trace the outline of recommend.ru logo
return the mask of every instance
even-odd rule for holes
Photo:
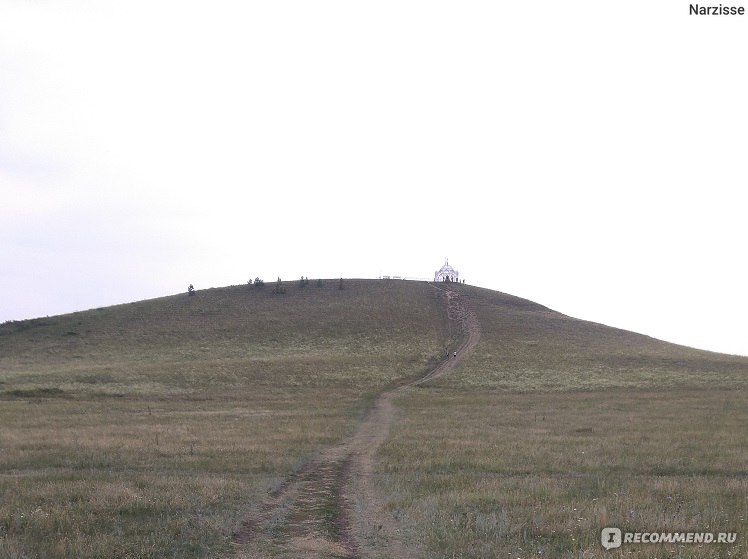
[[[601,530],[601,544],[607,550],[618,548],[625,544],[656,544],[661,543],[696,544],[732,544],[737,541],[737,532],[721,532],[717,533],[707,532],[623,532],[618,528],[612,527],[606,527]]]

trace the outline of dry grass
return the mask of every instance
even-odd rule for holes
[[[14,401],[3,404],[3,429],[0,485],[4,494],[0,527],[6,541],[38,557],[162,557],[166,555],[200,556],[225,546],[246,507],[321,447],[337,442],[351,426],[351,411],[342,404],[324,409],[316,405],[321,397],[307,394],[293,402],[283,399],[245,402],[187,401]]]
[[[748,517],[748,435],[744,428],[748,415],[748,360],[669,344],[644,336],[570,318],[525,300],[476,288],[461,287],[472,302],[482,328],[481,342],[454,373],[398,401],[404,415],[382,452],[381,474],[393,515],[403,523],[406,537],[429,558],[538,557],[584,558],[629,556],[695,558],[748,556],[748,537],[743,528]],[[617,551],[605,551],[599,543],[600,530],[607,525],[631,531],[738,531],[738,543],[727,546],[628,545]]]
[[[376,394],[398,382],[422,375],[458,334],[445,323],[444,301],[432,287],[422,283],[348,280],[342,292],[332,279],[321,288],[288,283],[286,295],[239,286],[0,326],[0,558],[197,557],[232,555],[231,537],[249,510],[288,475],[326,447],[350,434]],[[482,328],[481,342],[453,373],[398,400],[402,414],[381,454],[381,485],[406,541],[428,558],[535,557],[737,557],[746,556],[747,475],[748,359],[693,350],[560,315],[528,301],[468,286],[454,286],[470,297]],[[738,530],[739,542],[733,546],[631,547],[604,553],[598,541],[600,528],[607,524],[633,530]],[[257,549],[257,557],[283,557],[283,549]]]
[[[249,507],[322,448],[336,443],[352,431],[374,394],[399,381],[421,375],[430,359],[440,355],[445,325],[442,304],[427,285],[401,282],[350,282],[342,292],[332,280],[323,287],[288,285],[285,296],[244,286],[208,291],[17,324],[5,324],[0,334],[0,557],[203,557],[229,551],[232,533],[239,527]]]
[[[482,393],[426,388],[399,401],[405,414],[382,453],[382,481],[390,500],[391,511],[404,524],[408,540],[425,547],[425,558],[537,557],[622,557],[632,553],[640,557],[744,557],[748,552],[748,539],[744,529],[748,515],[748,434],[744,428],[748,417],[748,394],[743,391],[612,391],[581,393],[526,394]],[[739,541],[732,546],[624,545],[621,553],[602,550],[599,531],[607,525],[631,531],[738,531]]]
[[[671,344],[638,334],[569,317],[523,299],[471,286],[460,286],[466,296],[470,298],[483,331],[481,342],[467,358],[462,370],[441,380],[440,385],[471,389],[494,389],[518,392],[598,390],[609,388],[659,388],[702,387],[743,388],[748,377],[748,358],[713,353]]]

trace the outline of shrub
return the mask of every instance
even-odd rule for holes
[[[276,294],[284,294],[286,291],[285,287],[282,285],[282,281],[280,277],[278,277],[278,278],[275,285],[273,289],[273,293]]]

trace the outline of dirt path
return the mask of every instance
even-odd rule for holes
[[[313,461],[291,476],[251,514],[234,538],[237,548],[237,557],[279,557],[307,559],[337,557],[356,559],[379,557],[403,559],[416,555],[402,543],[397,523],[384,509],[384,504],[378,495],[375,471],[377,451],[387,438],[396,417],[394,400],[407,391],[447,373],[479,342],[480,328],[475,315],[459,293],[446,287],[437,286],[446,295],[448,318],[462,330],[463,340],[457,350],[457,356],[445,360],[421,378],[383,393],[376,400],[371,411],[353,435],[341,444],[325,450]]]

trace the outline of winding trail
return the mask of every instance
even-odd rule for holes
[[[252,557],[273,557],[280,553],[282,557],[307,559],[337,557],[352,559],[383,557],[394,559],[407,559],[416,555],[401,540],[396,522],[384,508],[384,503],[378,495],[375,471],[377,451],[387,438],[396,416],[395,399],[415,387],[447,374],[480,340],[480,327],[475,314],[458,291],[438,285],[432,286],[445,294],[448,317],[463,333],[463,341],[457,349],[457,358],[448,358],[421,378],[382,393],[376,400],[370,412],[352,436],[340,444],[327,449],[297,472],[293,474],[246,519],[240,531],[232,538],[237,547],[237,557],[247,557],[248,543],[255,546]]]

